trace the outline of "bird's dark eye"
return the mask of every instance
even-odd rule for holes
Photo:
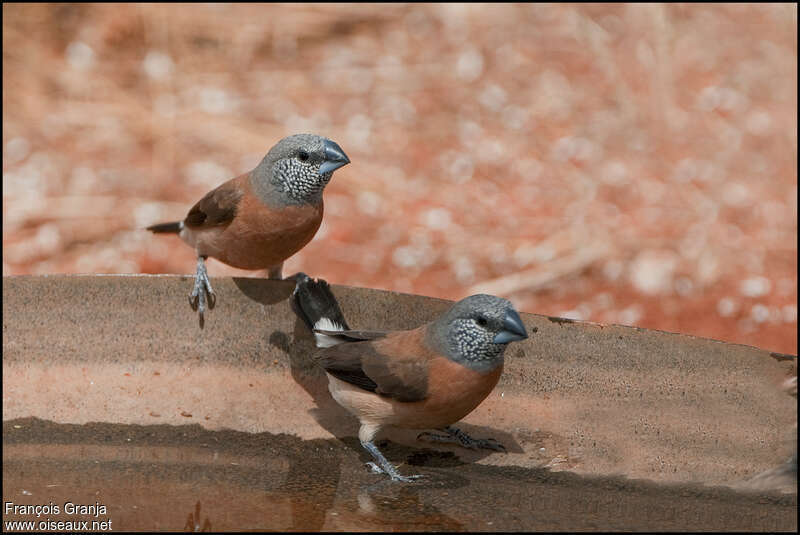
[[[476,319],[478,325],[483,327],[487,325],[488,322],[486,318],[482,316],[481,316]]]
[[[303,162],[307,161],[309,159],[309,155],[306,151],[302,150],[298,152],[298,159]]]

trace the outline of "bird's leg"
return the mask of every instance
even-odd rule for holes
[[[442,430],[447,434],[445,436],[427,432],[421,433],[417,438],[425,441],[444,443],[450,443],[459,445],[469,449],[488,449],[505,452],[506,450],[502,444],[493,439],[475,439],[471,437],[466,433],[455,427],[449,426]]]
[[[269,279],[282,280],[282,274],[283,262],[274,265],[269,267],[267,271],[267,278]]]
[[[197,264],[196,275],[194,286],[189,298],[190,303],[192,307],[197,309],[200,317],[202,318],[205,312],[206,294],[208,295],[209,308],[214,308],[216,297],[211,286],[207,273],[205,262],[206,256],[199,256]]]
[[[384,473],[390,477],[393,481],[407,482],[411,482],[415,479],[423,477],[422,475],[403,476],[399,474],[394,466],[389,462],[372,441],[361,441],[362,446],[370,453],[377,462],[377,464],[373,463],[368,463],[374,473]]]

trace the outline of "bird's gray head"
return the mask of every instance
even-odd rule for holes
[[[428,343],[454,361],[480,372],[490,371],[502,363],[504,350],[508,344],[513,341],[526,339],[528,336],[521,318],[508,300],[485,294],[479,294],[465,298],[454,305],[441,317],[432,324],[428,332]]]
[[[324,137],[312,134],[296,134],[283,139],[273,146],[251,175],[252,183],[257,194],[265,201],[274,205],[299,204],[316,204],[321,200],[323,190],[331,178],[334,171],[351,162],[338,144]]]

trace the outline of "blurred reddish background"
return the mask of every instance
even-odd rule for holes
[[[326,218],[316,239],[284,266],[287,274],[300,270],[335,283],[388,289],[456,299],[478,291],[508,296],[521,310],[598,322],[629,324],[750,344],[782,352],[797,353],[797,5],[157,5],[3,5],[3,274],[78,273],[194,273],[194,253],[173,237],[153,236],[141,229],[151,223],[180,219],[208,189],[255,166],[269,147],[286,134],[309,131],[333,138],[354,162],[337,173],[325,194]],[[211,261],[210,275],[251,275]]]

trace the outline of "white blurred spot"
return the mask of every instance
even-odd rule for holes
[[[418,252],[414,247],[408,246],[402,246],[397,248],[393,251],[392,258],[395,265],[402,268],[407,268],[416,266],[419,261],[419,256]]]
[[[719,272],[719,264],[715,255],[709,251],[703,251],[697,262],[697,278],[701,285],[707,285],[713,282],[717,279]]]
[[[483,56],[477,49],[471,48],[461,53],[456,62],[456,73],[459,78],[466,82],[471,82],[479,78],[483,72],[484,62]]]
[[[520,158],[513,161],[511,165],[513,171],[519,175],[524,179],[530,181],[536,181],[544,169],[543,164],[538,160],[534,158]]]
[[[527,243],[523,243],[514,250],[512,257],[514,262],[517,267],[524,267],[532,263],[542,264],[551,260],[555,257],[556,253],[555,249],[550,245],[546,244],[534,245]]]
[[[423,212],[420,216],[421,222],[428,227],[435,230],[446,230],[451,226],[452,220],[450,211],[444,208],[434,208]]]
[[[697,104],[699,108],[704,111],[712,111],[718,109],[726,112],[737,110],[743,107],[746,101],[746,97],[734,89],[716,86],[711,86],[703,89],[698,97]]]
[[[477,156],[481,161],[492,162],[497,164],[504,162],[507,158],[508,151],[505,144],[498,139],[486,139],[483,143],[483,150],[477,152]]]
[[[772,121],[770,114],[762,110],[758,110],[750,113],[746,120],[746,128],[749,133],[758,136],[762,136],[768,134],[771,129]]]
[[[157,80],[162,80],[166,79],[172,74],[173,68],[173,62],[170,56],[164,53],[156,51],[150,51],[147,54],[143,62],[143,68],[145,73],[151,78]]]
[[[603,269],[603,273],[608,280],[615,281],[621,276],[624,269],[624,265],[622,261],[618,260],[610,260],[604,264]]]
[[[632,305],[620,311],[618,318],[619,323],[626,325],[633,325],[642,318],[643,312],[642,307],[638,305]]]
[[[393,262],[400,267],[410,267],[423,268],[430,265],[436,260],[437,252],[433,249],[428,231],[420,227],[415,227],[410,234],[410,244],[406,246],[402,246],[395,249],[392,256]]]
[[[238,106],[238,99],[237,99],[224,90],[216,87],[196,87],[191,90],[193,99],[202,110],[208,113],[215,114],[221,114],[228,113],[235,110]]]
[[[381,197],[377,193],[370,191],[361,191],[357,198],[357,204],[359,211],[365,214],[373,216],[380,213],[382,205]]]
[[[732,183],[734,184],[727,185],[723,192],[722,198],[725,203],[732,206],[743,206],[749,204],[750,194],[748,187],[744,184],[740,183]]]
[[[783,321],[783,317],[782,312],[780,307],[769,307],[769,322],[775,324],[781,323]]]
[[[8,141],[4,146],[3,163],[7,165],[12,165],[23,160],[28,156],[30,149],[30,143],[24,137],[15,137]]]
[[[740,293],[747,297],[760,297],[769,293],[771,289],[771,282],[768,278],[761,276],[755,276],[743,280],[740,285]]]
[[[285,118],[284,125],[286,132],[290,134],[301,132],[318,131],[318,126],[313,118],[307,117],[292,113]]]
[[[736,313],[738,309],[738,305],[735,300],[729,297],[724,297],[718,301],[717,306],[717,311],[720,316],[725,317],[729,317]]]
[[[769,317],[770,313],[768,307],[762,304],[756,304],[752,306],[750,316],[754,322],[758,323],[762,323],[766,321]]]
[[[399,123],[408,125],[413,124],[416,120],[416,109],[412,102],[405,98],[400,96],[390,96],[380,101],[379,113],[389,115],[395,121]]]
[[[508,105],[502,111],[502,123],[507,127],[513,130],[521,130],[526,126],[531,117],[531,113],[529,109],[514,105]]]
[[[715,180],[717,171],[714,166],[710,162],[703,160],[698,160],[690,158],[684,158],[677,162],[670,177],[674,182],[687,183],[695,180],[705,182]]]
[[[552,153],[554,159],[561,162],[570,160],[587,161],[594,157],[598,151],[594,143],[587,139],[582,137],[576,137],[570,136],[558,139],[553,146]]]
[[[135,228],[144,228],[153,224],[159,223],[162,217],[162,204],[157,202],[144,202],[136,205],[133,212]]]
[[[579,320],[578,321],[586,319],[581,313],[578,309],[571,309],[573,310],[562,311],[558,316],[565,319],[575,320]],[[544,450],[544,448],[541,449]]]
[[[572,110],[573,90],[567,77],[558,71],[547,70],[539,76],[537,87],[533,93],[533,111],[537,115],[559,118],[563,118],[568,117]]]
[[[667,250],[648,250],[641,253],[635,258],[631,265],[630,272],[631,281],[639,291],[648,294],[668,293],[672,288],[673,275],[678,263],[678,258],[676,254]]]
[[[376,73],[380,78],[399,83],[402,83],[406,70],[403,62],[401,58],[392,54],[388,54],[378,58],[375,64]]]
[[[467,153],[460,153],[453,151],[447,151],[440,157],[440,163],[452,181],[459,183],[464,183],[470,181],[474,172],[474,161]]]
[[[561,312],[559,316],[566,319],[578,320],[579,321],[584,320],[588,320],[591,315],[591,307],[585,303],[581,303],[574,309],[569,310]]]
[[[610,161],[604,164],[600,172],[600,178],[604,183],[615,186],[620,186],[629,183],[627,166],[622,162],[617,160],[613,161]]]
[[[238,169],[240,174],[253,170],[261,161],[264,157],[264,153],[247,153],[242,156],[239,160],[239,164]]]
[[[655,54],[652,47],[647,41],[646,39],[640,39],[637,44],[635,50],[637,59],[646,69],[653,69],[656,63]]]
[[[88,45],[80,41],[76,41],[69,44],[66,50],[66,59],[70,66],[78,70],[87,70],[91,68],[94,63],[95,54],[92,48]]]
[[[40,226],[35,236],[33,241],[38,253],[42,256],[47,256],[55,252],[61,244],[61,236],[58,228],[55,224],[49,223]]]
[[[483,130],[479,124],[473,121],[460,121],[458,131],[459,138],[462,144],[468,147],[477,147],[482,140]]]
[[[781,311],[782,313],[783,321],[787,323],[797,323],[797,308],[796,304],[790,304],[782,307]]]
[[[478,102],[491,111],[497,112],[501,110],[507,99],[507,94],[502,88],[495,84],[491,84],[484,89],[478,96]]]
[[[363,114],[357,114],[349,119],[346,128],[346,135],[348,140],[348,144],[360,151],[369,151],[370,145],[372,121],[369,117]]]
[[[86,193],[93,192],[98,185],[98,179],[96,174],[90,167],[79,166],[72,170],[70,181],[70,190],[73,192],[77,192]]]
[[[213,187],[218,185],[224,181],[231,178],[233,173],[225,167],[212,161],[195,161],[185,168],[184,172],[191,184],[208,187]]]
[[[365,94],[369,92],[373,85],[374,81],[374,74],[372,69],[368,68],[357,68],[352,70],[352,71],[348,77],[348,82],[350,90],[355,94]]]
[[[468,257],[463,256],[458,258],[452,263],[452,268],[458,282],[464,285],[472,284],[475,279],[475,274],[473,265]]]

